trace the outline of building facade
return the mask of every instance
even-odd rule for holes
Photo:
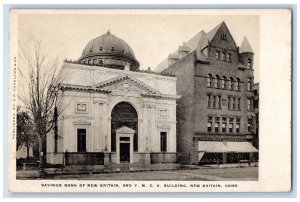
[[[176,163],[176,101],[178,97],[176,91],[176,77],[152,72],[139,70],[139,65],[130,46],[123,40],[113,35],[109,32],[90,41],[84,49],[81,57],[76,61],[65,61],[59,73],[62,83],[60,89],[63,109],[58,119],[58,139],[53,133],[47,137],[47,162],[53,164],[77,165],[86,164],[119,164],[123,162],[132,164],[137,163],[147,164],[162,163]]]
[[[158,65],[157,69],[164,73],[175,74],[177,79],[176,89],[181,98],[177,100],[177,152],[183,155],[186,163],[194,163],[238,162],[239,160],[248,159],[258,150],[253,147],[253,137],[252,128],[254,115],[253,106],[254,99],[253,88],[253,83],[254,79],[253,72],[253,51],[246,37],[244,39],[241,45],[237,46],[226,24],[223,22],[208,33],[201,31],[187,42],[182,45],[173,53]]]

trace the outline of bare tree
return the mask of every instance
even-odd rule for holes
[[[62,110],[62,93],[59,89],[62,80],[58,73],[58,65],[57,60],[50,60],[42,49],[42,42],[39,40],[32,40],[30,45],[26,45],[20,44],[20,55],[23,62],[19,69],[19,74],[21,78],[17,81],[21,82],[18,87],[18,97],[29,112],[33,121],[34,131],[38,137],[39,147],[39,164],[41,176],[44,174],[45,160],[44,156],[45,152],[43,149],[43,144],[46,140],[46,137],[52,129],[55,129],[55,140],[57,145],[57,118]]]

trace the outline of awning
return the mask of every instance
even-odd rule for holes
[[[257,152],[259,151],[248,142],[230,142],[210,141],[199,141],[198,144],[198,152],[220,153],[244,153]]]
[[[198,151],[201,152],[219,153],[229,152],[228,148],[227,147],[223,142],[215,141],[199,141],[198,144]]]
[[[251,143],[247,142],[227,142],[227,147],[229,147],[232,152],[241,153],[249,153],[258,152],[258,151],[254,146],[253,147]]]

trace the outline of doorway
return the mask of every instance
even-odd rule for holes
[[[126,126],[134,130],[135,131],[133,137],[133,151],[138,151],[138,116],[137,112],[133,106],[129,103],[125,102],[120,102],[113,108],[111,116],[112,117],[111,124],[111,150],[112,152],[116,152],[116,147],[117,141],[116,134],[116,130],[121,127]]]
[[[86,129],[77,129],[77,152],[86,152]]]
[[[129,163],[130,161],[130,143],[120,143],[120,162],[122,163],[126,163],[124,162]]]

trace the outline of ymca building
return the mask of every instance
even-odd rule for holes
[[[224,21],[209,32],[201,31],[191,39],[182,45],[157,66],[161,72],[176,75],[177,81],[176,89],[181,98],[177,100],[177,152],[189,163],[234,163],[244,160],[248,160],[253,158],[253,154],[259,152],[253,145],[255,131],[253,128],[253,122],[255,119],[255,115],[253,107],[254,98],[253,87],[254,78],[253,71],[253,57],[254,53],[246,37],[244,37],[243,41],[239,47],[234,40]]]

